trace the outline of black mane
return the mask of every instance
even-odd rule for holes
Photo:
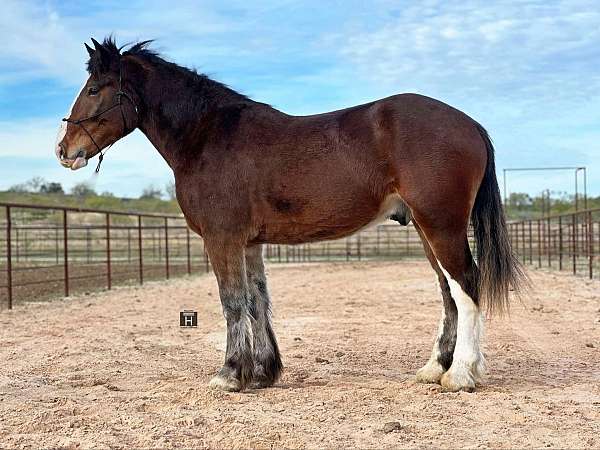
[[[241,100],[249,100],[246,96],[217,81],[213,80],[206,75],[166,60],[160,53],[148,47],[155,40],[147,40],[141,41],[131,44],[125,44],[119,47],[111,34],[103,40],[102,45],[110,59],[109,67],[113,70],[118,71],[119,63],[121,58],[127,56],[134,56],[144,60],[155,66],[161,66],[172,70],[188,80],[192,84],[204,86],[208,85],[219,90],[223,90]],[[100,57],[95,54],[87,62],[87,70],[90,75],[95,74],[99,74],[103,72],[103,63]],[[130,46],[123,52],[123,48]]]

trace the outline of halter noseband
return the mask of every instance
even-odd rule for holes
[[[90,132],[85,127],[82,123],[90,120],[95,119],[116,108],[119,107],[123,124],[122,138],[127,133],[127,125],[125,115],[123,110],[122,97],[126,97],[133,106],[137,117],[138,114],[138,109],[131,96],[122,89],[122,67],[119,63],[119,83],[118,90],[116,93],[116,102],[111,106],[95,114],[79,119],[62,118],[63,121],[79,126],[87,135],[98,151],[99,159],[95,172],[98,173],[104,156],[100,147],[96,142]],[[108,148],[114,144],[113,142]]]

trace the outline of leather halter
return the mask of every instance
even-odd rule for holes
[[[95,114],[79,119],[62,118],[63,121],[79,126],[87,135],[98,151],[99,159],[95,172],[98,173],[104,157],[102,150],[96,142],[90,132],[86,128],[82,123],[90,120],[95,119],[116,108],[119,107],[123,124],[122,138],[127,132],[127,124],[123,108],[122,97],[125,97],[133,106],[137,117],[138,114],[138,110],[137,106],[129,94],[122,90],[122,71],[121,64],[119,64],[119,83],[118,90],[115,95],[116,97],[116,102],[111,106]],[[108,146],[109,149],[114,143]]]

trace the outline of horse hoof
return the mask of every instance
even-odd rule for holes
[[[451,367],[441,378],[440,383],[444,391],[449,392],[457,392],[459,391],[474,392],[476,387],[474,377],[467,371],[453,371]]]
[[[269,379],[265,377],[259,377],[257,378],[255,377],[249,386],[252,389],[262,389],[270,387],[274,384],[274,381]]]
[[[431,384],[439,383],[445,371],[441,364],[437,360],[431,361],[431,359],[428,363],[416,372],[416,381],[420,383]]]
[[[231,377],[224,377],[220,375],[216,375],[211,379],[208,386],[212,389],[220,390],[228,392],[238,392],[241,390],[241,386],[240,381],[236,379]]]
[[[484,376],[485,375],[487,366],[486,361],[484,355],[480,353],[477,360],[476,364],[474,366],[474,377],[476,382],[479,382]]]

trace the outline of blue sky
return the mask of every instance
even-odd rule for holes
[[[120,43],[141,39],[156,39],[155,47],[171,60],[203,72],[254,98],[291,114],[311,114],[354,105],[401,92],[417,92],[440,99],[468,113],[486,127],[495,141],[500,182],[502,168],[525,166],[587,165],[590,192],[600,196],[600,6],[596,0],[436,1],[272,1],[258,2],[239,1],[171,2],[145,1],[4,1],[0,24],[0,190],[38,175],[68,187],[80,181],[91,181],[99,192],[108,190],[122,196],[137,196],[147,184],[162,186],[172,177],[167,165],[139,131],[116,144],[109,152],[100,175],[94,178],[92,164],[77,173],[62,169],[54,159],[53,148],[58,125],[86,77],[84,41],[114,33]],[[544,189],[573,192],[572,173],[511,174],[508,188],[537,194]]]

